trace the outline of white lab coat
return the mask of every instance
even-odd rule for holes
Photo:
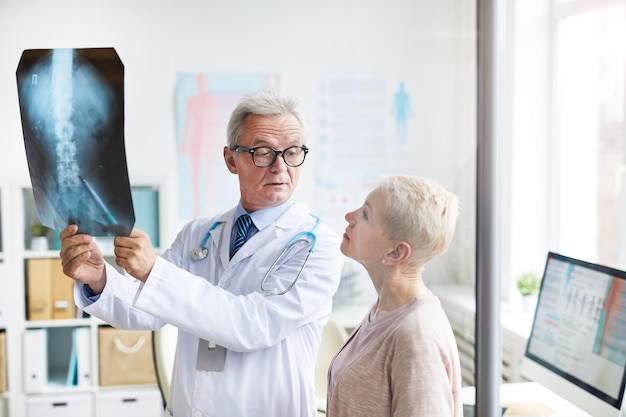
[[[122,329],[157,329],[167,322],[179,328],[178,341],[168,406],[174,417],[242,416],[295,417],[315,417],[314,368],[321,330],[331,312],[332,298],[337,289],[344,258],[339,250],[339,237],[327,226],[321,223],[316,231],[317,245],[296,285],[285,295],[269,295],[260,290],[261,280],[287,242],[298,232],[311,230],[316,222],[305,205],[295,203],[271,225],[254,234],[229,262],[230,233],[235,209],[214,218],[195,220],[184,227],[171,247],[156,262],[145,284],[120,274],[111,266],[107,266],[107,285],[97,302],[91,304],[79,289],[74,292],[78,306],[90,314]],[[212,341],[227,348],[224,372],[196,371],[199,337]],[[293,256],[273,272],[267,283],[271,284],[280,279],[288,287],[302,265],[306,251]],[[225,222],[214,230],[207,244],[208,256],[202,260],[191,260],[189,254],[201,241],[207,231],[215,221]],[[218,243],[223,232],[223,240],[218,258]]]

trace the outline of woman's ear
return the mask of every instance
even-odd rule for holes
[[[404,262],[410,258],[411,252],[411,247],[408,243],[403,241],[399,241],[396,245],[392,251],[388,252],[385,256],[386,261],[386,265],[400,264]]]
[[[223,152],[224,158],[227,168],[231,173],[236,174],[237,174],[237,169],[235,161],[234,151],[228,148],[229,147],[224,147],[224,151]]]

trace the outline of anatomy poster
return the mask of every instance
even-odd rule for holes
[[[127,170],[124,140],[124,66],[113,48],[95,48],[91,49],[33,49],[23,51],[16,74],[25,148],[38,216],[42,224],[58,231],[70,224],[78,224],[80,232],[98,236],[129,235],[135,220]]]
[[[239,187],[236,176],[227,170],[223,157],[223,149],[227,142],[226,129],[231,113],[245,94],[262,89],[278,91],[280,87],[280,77],[275,73],[180,73],[177,80],[176,97],[177,143],[179,190],[179,216],[184,221],[201,216],[207,216],[224,211],[236,204],[239,198]]]
[[[316,86],[317,140],[316,151],[320,154],[315,185],[316,200],[322,213],[340,215],[361,205],[367,195],[379,181],[381,175],[388,172],[416,174],[415,153],[418,133],[412,93],[415,84],[411,76],[401,74],[331,73],[319,75]]]

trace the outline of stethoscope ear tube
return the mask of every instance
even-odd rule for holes
[[[295,235],[288,241],[280,254],[274,261],[263,278],[261,284],[261,290],[268,295],[283,295],[290,291],[298,280],[308,262],[310,256],[315,250],[317,242],[317,238],[314,232],[320,224],[320,219],[316,215],[310,214],[316,221],[314,227],[309,231],[300,232]],[[309,245],[308,253],[297,275],[288,287],[281,291],[275,288],[270,289],[265,287],[266,281],[280,262],[297,247],[295,246],[302,242]],[[199,245],[190,251],[190,258],[193,260],[200,260],[205,259],[208,255],[207,243],[212,231],[223,222],[215,222],[207,232]],[[220,242],[218,247],[221,247],[221,235]],[[218,248],[218,253],[221,251]]]
[[[290,291],[296,283],[297,282],[305,267],[312,252],[310,249],[297,275],[290,285],[285,289],[281,292],[277,292],[279,291],[275,288],[271,290],[263,290],[267,293],[269,293],[272,295],[283,295]],[[264,284],[268,275],[267,273],[262,282],[261,287],[263,289]]]
[[[264,276],[261,283],[261,290],[269,295],[283,295],[291,290],[298,280],[308,262],[309,258],[315,247],[316,241],[316,237],[314,233],[309,231],[310,232],[301,232],[297,234],[287,243],[278,257],[274,261]],[[275,288],[266,288],[265,284],[267,280],[272,273],[277,265],[292,252],[296,246],[300,241],[310,245],[307,255],[297,275],[288,287],[281,291]]]
[[[285,249],[290,247],[299,241],[305,241],[310,244],[309,252],[313,252],[316,246],[317,240],[316,236],[313,231],[305,231],[297,234],[287,243]]]

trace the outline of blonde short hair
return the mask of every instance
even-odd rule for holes
[[[386,196],[386,208],[385,223],[388,237],[392,240],[408,242],[412,249],[411,259],[421,266],[444,253],[448,249],[453,237],[459,210],[458,197],[435,182],[424,178],[408,175],[391,174],[383,176],[378,187]]]

